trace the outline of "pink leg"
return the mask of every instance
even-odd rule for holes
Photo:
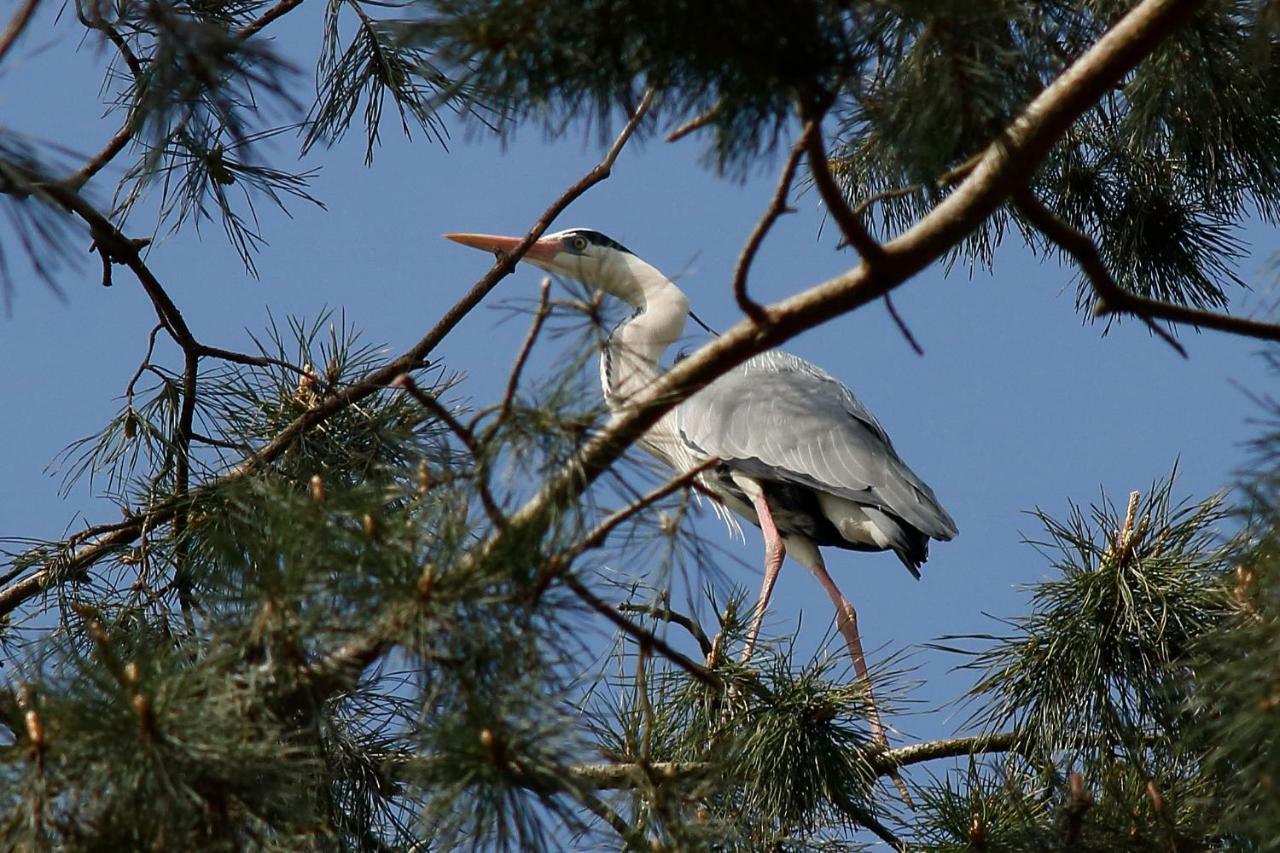
[[[757,487],[751,497],[760,523],[765,545],[765,562],[763,583],[752,621],[740,660],[745,663],[752,656],[768,603],[785,555],[785,547],[779,535],[762,492]]]
[[[856,611],[843,595],[819,559],[816,567],[811,568],[835,606],[837,613],[837,626],[848,646],[857,677],[863,683],[869,706],[869,720],[873,740],[887,750],[889,746],[886,734],[872,692],[872,687],[858,630]],[[909,806],[913,805],[908,791],[899,774],[895,770],[890,775],[905,803]]]

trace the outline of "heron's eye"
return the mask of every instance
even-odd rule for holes
[[[579,236],[575,236],[571,239],[570,244],[574,251],[581,252],[585,251],[588,245],[588,241],[585,237]]]

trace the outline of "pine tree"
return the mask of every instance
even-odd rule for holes
[[[885,749],[871,739],[865,694],[833,657],[800,658],[784,636],[737,663],[749,605],[707,587],[712,626],[672,607],[668,581],[685,567],[715,561],[688,522],[697,498],[690,475],[669,480],[629,450],[642,430],[705,382],[756,353],[883,296],[934,261],[989,265],[1006,236],[1079,267],[1079,309],[1112,322],[1139,321],[1176,349],[1180,325],[1280,340],[1280,327],[1224,313],[1244,249],[1235,233],[1245,216],[1280,217],[1280,7],[1271,2],[765,2],[437,0],[398,8],[361,0],[329,0],[309,105],[269,34],[301,0],[78,0],[56,26],[81,28],[104,46],[105,98],[121,129],[86,162],[0,127],[1,259],[22,258],[54,288],[71,255],[92,243],[106,283],[139,284],[158,319],[118,415],[65,454],[72,480],[96,477],[124,514],[62,540],[11,545],[0,584],[7,675],[0,699],[0,838],[5,849],[557,849],[570,843],[628,849],[837,849],[872,841],[923,849],[1280,849],[1277,644],[1280,637],[1276,434],[1259,437],[1257,474],[1243,500],[1182,498],[1171,475],[1115,504],[1107,500],[1059,520],[1039,511],[1048,579],[1002,635],[941,639],[936,650],[974,671],[969,715],[954,738]],[[418,343],[392,359],[333,316],[266,324],[255,352],[234,352],[197,338],[132,235],[216,218],[250,273],[264,244],[253,207],[313,202],[307,173],[276,163],[262,142],[302,126],[302,153],[361,127],[371,163],[386,119],[437,142],[455,125],[506,133],[531,123],[563,136],[585,111],[603,128],[626,117],[605,158],[548,207],[525,244],[609,171],[624,144],[659,127],[705,141],[708,166],[732,175],[781,158],[783,174],[732,280],[746,319],[674,367],[617,417],[605,416],[581,369],[603,332],[606,308],[589,292],[554,301],[545,285],[502,398],[464,405],[460,375],[434,349],[516,264],[505,256]],[[817,190],[857,266],[782,303],[762,307],[746,292],[747,271],[801,173]],[[553,333],[575,340],[554,376],[529,376],[524,363]],[[0,65],[31,29],[38,0],[23,0],[0,35]],[[88,195],[111,162],[126,166],[109,207]],[[914,809],[879,781],[900,769],[914,794]],[[608,627],[608,653],[582,638],[582,625]],[[597,570],[641,561],[645,580]],[[154,354],[160,335],[177,345],[176,364]],[[891,698],[911,689],[891,673],[881,682]]]

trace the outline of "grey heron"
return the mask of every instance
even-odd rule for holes
[[[746,360],[670,411],[641,438],[640,445],[676,471],[687,471],[707,460],[718,459],[699,478],[726,508],[761,528],[765,545],[764,581],[745,641],[743,660],[751,656],[779,570],[786,553],[814,574],[835,606],[837,626],[847,644],[858,677],[867,691],[873,737],[881,744],[887,743],[873,698],[854,609],[831,578],[818,548],[829,546],[860,551],[892,551],[915,578],[927,557],[930,540],[948,541],[957,534],[957,527],[929,487],[900,459],[883,427],[847,387],[819,367],[786,352],[768,351]],[[605,401],[614,410],[659,374],[662,354],[681,337],[690,312],[687,297],[671,280],[619,243],[592,229],[572,228],[536,240],[522,260],[619,298],[635,311],[612,331],[601,354],[600,375]],[[448,240],[498,254],[509,254],[521,243],[521,238],[476,234],[449,234]],[[732,516],[717,507],[725,521],[736,528]]]

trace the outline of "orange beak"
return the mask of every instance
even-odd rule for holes
[[[466,246],[500,255],[511,255],[522,242],[524,238],[469,233],[454,233],[443,235],[448,239]],[[527,260],[549,262],[561,251],[560,241],[549,238],[543,238],[533,243],[522,258]]]

